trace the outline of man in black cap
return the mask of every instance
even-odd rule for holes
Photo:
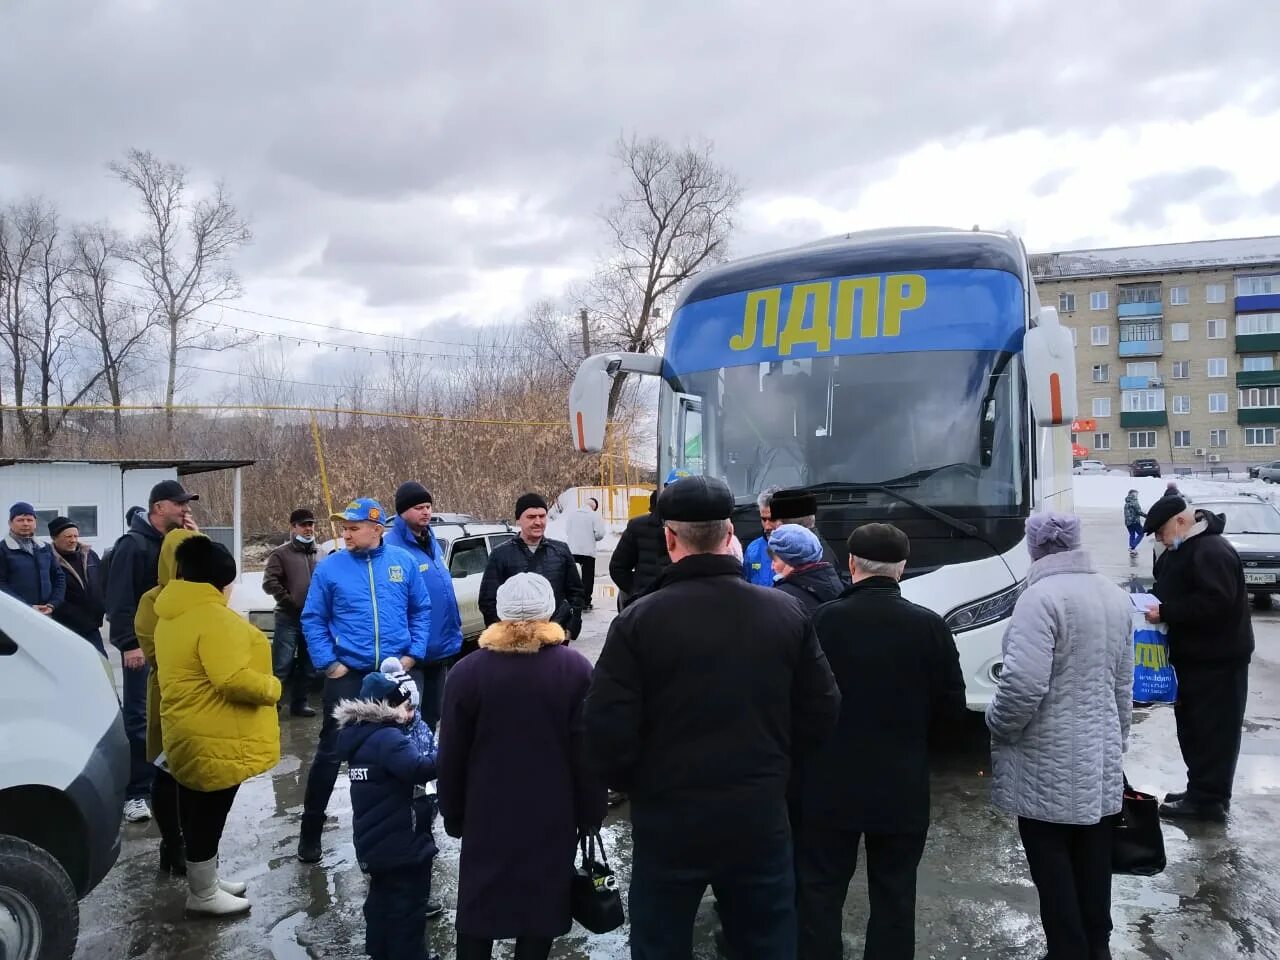
[[[510,577],[523,572],[537,573],[547,579],[554,591],[557,606],[551,620],[564,628],[570,640],[576,638],[581,629],[581,615],[585,601],[584,586],[575,561],[567,543],[546,538],[547,502],[537,493],[525,493],[518,498],[515,509],[515,517],[520,535],[495,549],[490,555],[479,589],[478,605],[486,626],[498,622],[497,605],[497,589]],[[463,643],[463,655],[475,649],[475,641]]]
[[[694,917],[707,885],[714,889],[729,951],[735,956],[788,960],[796,955],[795,880],[786,791],[794,755],[817,745],[830,732],[838,713],[840,695],[805,611],[789,596],[754,586],[742,579],[741,561],[731,554],[733,495],[721,480],[693,475],[664,489],[657,502],[671,562],[650,589],[615,618],[597,664],[584,710],[588,753],[608,786],[631,797],[634,849],[630,892],[631,956],[637,960],[690,956]]]
[[[1157,565],[1153,592],[1161,603],[1146,613],[1149,622],[1167,624],[1170,661],[1176,669],[1179,688],[1175,714],[1179,744],[1187,769],[1187,790],[1168,794],[1159,811],[1163,817],[1225,822],[1239,753],[1248,686],[1248,669],[1254,647],[1249,599],[1240,558],[1222,534],[1225,524],[1224,516],[1193,508],[1180,496],[1164,496],[1149,509],[1144,531],[1154,535],[1166,548]]]
[[[814,532],[818,537],[823,549],[823,562],[830,563],[847,583],[847,577],[832,548],[817,530],[816,522],[818,505],[816,495],[806,490],[797,489],[777,491],[773,496],[770,503],[770,515],[774,527],[786,523],[798,524]]]
[[[899,586],[909,553],[908,537],[890,524],[872,523],[857,528],[848,539],[851,584],[838,599],[817,609],[814,626],[842,693],[841,710],[836,732],[804,762],[797,861],[800,923],[800,957],[804,960],[838,960],[842,957],[841,914],[856,866],[859,841],[865,837],[870,909],[865,941],[867,957],[909,958],[914,955],[916,877],[930,821],[928,745],[930,733],[963,716],[966,707],[965,688],[954,637],[938,614],[903,598]]]
[[[263,590],[276,600],[272,641],[273,672],[289,696],[289,710],[294,717],[314,717],[317,712],[308,703],[310,688],[315,675],[303,636],[300,618],[317,560],[315,540],[315,515],[309,508],[297,508],[291,514],[289,520],[289,539],[268,556],[262,583]],[[286,700],[282,697],[279,708],[283,711]]]
[[[190,503],[199,499],[198,495],[188,493],[177,480],[166,480],[155,485],[150,492],[146,514],[135,514],[126,532],[113,545],[105,592],[110,641],[120,652],[124,668],[122,706],[124,721],[131,748],[131,773],[126,793],[125,820],[139,823],[151,818],[148,805],[154,768],[146,760],[146,696],[148,668],[134,630],[134,619],[141,596],[157,584],[159,555],[164,534],[180,528],[198,529],[191,516]]]

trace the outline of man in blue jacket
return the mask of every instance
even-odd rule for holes
[[[748,543],[745,549],[743,565],[744,578],[758,586],[773,587],[774,575],[768,551],[768,541],[771,534],[781,523],[772,517],[772,498],[779,488],[771,487],[759,493],[757,504],[764,534]]]
[[[56,562],[51,547],[35,542],[37,520],[34,507],[28,503],[19,501],[11,506],[9,516],[9,534],[0,541],[0,589],[45,615],[50,615],[55,607],[62,603],[65,595],[65,575],[60,565]]]
[[[397,657],[421,687],[422,679],[418,664],[426,658],[431,630],[431,600],[413,556],[400,547],[382,543],[384,512],[377,500],[362,498],[350,502],[344,511],[331,517],[340,523],[345,549],[334,552],[315,568],[300,621],[314,668],[325,676],[323,695],[323,720],[316,752],[307,780],[298,855],[302,862],[317,863],[321,856],[321,835],[326,809],[340,766],[334,710],[340,700],[357,697],[365,675],[379,670],[384,657]]]

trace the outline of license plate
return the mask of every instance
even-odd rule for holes
[[[1249,573],[1245,573],[1245,579],[1246,583],[1259,585],[1266,584],[1273,584],[1277,582],[1277,574]]]

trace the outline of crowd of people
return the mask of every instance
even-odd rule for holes
[[[604,535],[595,502],[570,527],[574,545],[546,538],[547,501],[530,492],[515,502],[517,535],[491,553],[479,595],[486,629],[467,646],[442,545],[432,531],[433,496],[414,480],[398,487],[392,519],[374,498],[356,498],[337,516],[344,548],[318,559],[314,513],[301,507],[289,517],[289,539],[269,556],[263,587],[277,602],[272,641],[226,606],[237,564],[191,520],[191,495],[176,480],[159,483],[104,559],[79,542],[74,524],[61,516],[49,523],[50,545],[37,543],[32,505],[15,503],[0,551],[0,588],[102,647],[103,613],[124,665],[123,707],[133,751],[126,819],[157,819],[162,871],[186,877],[190,913],[232,917],[250,909],[247,884],[219,875],[218,845],[239,785],[279,762],[281,711],[308,718],[311,677],[322,675],[321,722],[307,780],[297,853],[304,864],[322,860],[326,808],[343,762],[351,782],[356,854],[368,877],[365,948],[372,957],[423,960],[425,923],[444,908],[431,894],[436,822],[462,842],[456,910],[458,958],[488,958],[496,940],[515,940],[519,960],[545,958],[570,925],[570,872],[580,837],[600,830],[610,795],[629,798],[634,852],[629,890],[631,955],[637,959],[690,957],[694,916],[710,886],[728,956],[835,960],[843,955],[842,916],[860,845],[865,848],[869,903],[866,957],[914,956],[916,879],[930,826],[929,743],[962,716],[967,705],[956,643],[942,618],[901,594],[912,543],[896,526],[868,522],[849,535],[844,569],[816,530],[817,499],[807,491],[767,491],[757,503],[765,533],[743,548],[732,527],[733,494],[715,478],[673,476],[623,532],[608,569],[623,595],[595,667],[573,648],[590,595],[578,565]],[[1112,818],[1121,808],[1133,684],[1132,602],[1091,563],[1077,517],[1044,512],[1026,522],[1031,566],[1004,639],[1000,685],[985,714],[993,747],[992,803],[1015,817],[1040,905],[1049,958],[1109,957]],[[1136,517],[1165,548],[1156,563],[1152,623],[1164,623],[1181,690],[1175,713],[1188,782],[1159,808],[1165,817],[1224,822],[1229,810],[1254,641],[1242,566],[1216,518],[1171,491]]]

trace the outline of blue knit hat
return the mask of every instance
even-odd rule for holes
[[[9,519],[11,521],[20,516],[35,516],[35,509],[29,502],[19,501],[12,505],[9,512]]]
[[[392,677],[385,673],[375,671],[368,674],[361,685],[360,694],[360,700],[383,701],[394,707],[402,704],[409,700],[409,695]]]
[[[773,554],[789,566],[800,567],[820,562],[823,557],[822,544],[816,535],[806,527],[796,524],[782,524],[769,535],[768,545]]]

